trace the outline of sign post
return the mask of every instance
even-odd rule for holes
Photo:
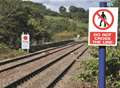
[[[99,77],[98,82],[99,88],[106,88],[106,47],[104,46],[100,46],[99,49]],[[107,7],[107,2],[100,2],[100,7]]]
[[[106,57],[106,47],[104,46],[100,46],[99,49],[99,78],[98,82],[99,88],[106,88],[106,76],[105,78],[106,70],[106,59],[105,61]]]
[[[108,3],[107,1],[101,1],[99,4],[100,7],[95,7],[89,8],[89,31],[88,36],[89,34],[88,41],[88,45],[93,46],[99,46],[99,75],[98,84],[99,88],[106,88],[106,46],[117,46],[118,25],[118,8],[114,7],[107,7]]]

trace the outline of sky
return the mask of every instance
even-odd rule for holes
[[[98,6],[98,0],[29,0],[35,2],[42,3],[48,8],[50,9],[58,12],[60,6],[65,6],[68,10],[68,7],[72,5],[77,7],[81,7],[87,10],[89,7],[94,7]]]

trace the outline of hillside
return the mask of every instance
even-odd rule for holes
[[[25,33],[29,33],[31,37],[31,41],[34,42],[36,41],[39,45],[39,40],[40,42],[43,38],[47,41],[55,41],[54,36],[59,33],[68,32],[72,34],[72,31],[74,35],[75,36],[71,35],[71,37],[69,38],[75,37],[78,33],[79,34],[82,36],[88,35],[87,34],[87,23],[83,22],[83,18],[80,16],[84,15],[84,17],[87,13],[84,9],[71,6],[72,8],[70,12],[62,12],[58,13],[50,10],[48,9],[43,5],[39,3],[34,3],[30,1],[26,1],[14,0],[16,1],[10,0],[1,0],[0,7],[0,20],[1,24],[0,25],[0,37],[1,41],[0,42],[2,42],[9,45],[10,46],[14,46],[17,44],[21,45],[19,44],[21,43],[16,41],[20,41],[20,37],[23,32]]]
[[[72,19],[66,17],[62,17],[58,16],[59,17],[49,16],[45,16],[45,18],[49,21],[51,22],[49,22],[50,24],[50,26],[48,30],[46,31],[51,31],[51,35],[53,32],[53,34],[52,38],[55,39],[62,39],[62,40],[66,38],[67,38],[67,39],[76,37],[78,35],[82,36],[86,36],[87,34],[87,23],[84,23],[80,21],[76,21]],[[49,24],[48,25],[46,26],[49,26]]]
[[[39,3],[34,3],[30,1],[14,0],[0,0],[0,52],[2,57],[3,55],[3,58],[8,56],[4,56],[4,50],[3,52],[1,51],[5,48],[3,47],[7,47],[8,51],[16,50],[17,49],[16,53],[13,55],[11,56],[16,56],[17,50],[19,54],[24,52],[19,51],[19,49],[21,45],[21,35],[24,31],[24,33],[29,33],[31,38],[31,43],[41,44],[45,42],[50,42],[63,40],[70,39],[75,37],[79,34],[81,36],[86,36],[87,34],[87,13],[89,13],[82,8],[78,8],[74,6],[71,6],[70,8],[70,12],[66,12],[66,10],[62,11],[60,8],[60,13],[58,13],[46,8],[43,4]],[[83,21],[83,19],[85,16],[86,18]],[[64,7],[63,7],[64,9],[66,8]],[[84,17],[82,17],[83,15]],[[10,53],[9,51],[8,53]],[[19,47],[16,47],[17,46]]]

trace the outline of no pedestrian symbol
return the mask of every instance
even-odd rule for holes
[[[24,40],[28,40],[28,36],[24,36],[23,38]]]
[[[109,29],[113,25],[114,22],[114,17],[111,11],[107,10],[107,9],[101,9],[95,12],[95,14],[93,15],[93,23],[95,27],[101,30],[106,30]],[[99,21],[99,24],[98,25],[96,21]],[[98,17],[98,19],[95,18]],[[108,21],[108,18],[110,21]],[[107,15],[109,15],[107,16]],[[104,25],[102,26],[102,25]],[[108,17],[109,16],[109,17]],[[100,20],[99,20],[100,19]],[[110,19],[111,19],[111,20]]]
[[[88,45],[97,46],[116,46],[117,44],[117,36],[118,32],[117,34],[118,24],[118,8],[116,7],[92,7],[94,8],[89,8],[89,26],[88,41]]]

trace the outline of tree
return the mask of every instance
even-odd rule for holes
[[[15,18],[16,11],[21,7],[21,2],[23,1],[19,0],[0,0],[0,31],[1,35],[5,38],[3,38],[6,43],[11,44],[14,39],[14,38],[16,35],[15,30],[16,32],[17,27],[16,27],[18,23]]]
[[[63,6],[62,5],[59,9],[59,12],[62,14],[66,13],[66,8]]]
[[[115,7],[119,7],[120,8],[120,0],[114,0],[112,1],[114,6]],[[119,11],[119,16],[120,14],[120,10]]]
[[[116,7],[120,8],[120,0],[114,0],[113,2],[113,6]],[[120,27],[120,10],[119,8],[118,19],[118,27]],[[119,31],[118,34],[119,38],[117,39],[120,39],[120,29],[117,31]]]
[[[114,7],[119,7],[120,8],[120,0],[114,0],[113,3]],[[120,9],[119,8],[119,13],[118,16],[119,14],[118,20],[119,18],[119,25],[120,23]]]
[[[3,37],[4,41],[3,39],[2,41],[10,45],[14,45],[15,43],[14,41],[18,39],[19,37],[19,40],[22,33],[22,32],[29,33],[33,39],[34,35],[35,37],[36,32],[40,31],[42,29],[41,27],[42,23],[43,15],[41,15],[41,10],[39,8],[45,9],[44,6],[34,4],[33,2],[31,3],[27,2],[23,2],[20,0],[0,0],[0,33]],[[32,4],[34,5],[31,5]]]
[[[69,12],[73,13],[78,11],[78,8],[74,6],[70,6],[69,8]]]
[[[70,18],[77,20],[82,20],[84,22],[89,22],[87,21],[88,19],[88,12],[84,10],[86,9],[82,8],[79,8],[74,6],[70,6],[69,9]]]

